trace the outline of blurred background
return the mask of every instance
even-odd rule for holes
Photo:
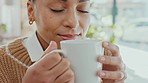
[[[87,34],[87,37],[93,38],[99,40],[106,40],[118,45],[120,48],[121,55],[127,67],[127,71],[128,77],[126,81],[126,83],[148,83],[148,0],[91,0],[91,24],[89,30]],[[29,25],[28,22],[27,12],[26,5],[27,0],[0,0],[0,45],[6,44],[8,42],[15,38],[28,35],[33,32],[36,28],[35,24],[32,26]]]

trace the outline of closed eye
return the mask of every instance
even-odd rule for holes
[[[65,10],[63,9],[59,10],[53,9],[50,8],[50,10],[57,13],[62,12]]]
[[[77,10],[80,12],[85,13],[89,13],[89,11]]]

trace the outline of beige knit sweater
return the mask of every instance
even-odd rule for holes
[[[1,46],[0,49],[0,83],[21,83],[22,81],[22,79],[27,69],[27,68],[23,66],[25,65],[20,64],[20,62],[28,66],[30,66],[32,63],[33,65],[33,63],[30,58],[26,48],[24,46],[22,42],[23,42],[24,38],[20,39],[17,39],[13,41],[7,45]],[[113,83],[115,82],[108,80],[106,80],[101,83]],[[105,51],[105,55],[110,55],[108,51]],[[14,58],[18,60],[16,60],[12,59]],[[20,61],[19,63],[17,62]]]
[[[18,63],[18,62],[12,59],[8,54],[10,54],[15,57],[15,58],[19,60],[23,63],[29,66],[30,65],[32,64],[31,59],[29,57],[28,53],[26,49],[23,45],[22,41],[24,40],[22,39],[18,39],[12,42],[7,45],[3,46],[0,47],[0,83],[21,83],[22,79],[22,77],[23,77],[25,73],[27,68],[26,68]],[[6,52],[6,48],[8,48],[9,52],[9,53]]]

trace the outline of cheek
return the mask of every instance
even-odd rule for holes
[[[49,40],[49,38],[53,39],[56,34],[56,31],[58,28],[59,27],[57,23],[55,25],[56,19],[50,15],[46,16],[48,15],[46,15],[42,17],[42,21],[40,29],[41,28],[42,29],[42,33],[47,36],[45,37],[48,37]]]
[[[53,33],[50,32],[53,32],[55,26],[53,26],[52,21],[53,19],[51,15],[47,15],[44,11],[39,11],[36,15],[36,22],[38,33],[39,31],[41,35],[45,37],[49,36],[48,37],[50,36],[51,37]]]
[[[44,15],[42,19],[42,25],[45,30],[51,29],[55,27],[53,23],[54,20],[52,16],[48,15],[50,16]],[[50,28],[49,29],[49,27],[50,27]]]
[[[86,35],[88,29],[90,24],[90,15],[83,15],[82,17],[84,18],[81,18],[80,25],[83,29],[83,35]]]
[[[46,11],[45,13],[45,11],[43,12],[39,15],[38,15],[37,19],[38,17],[38,23],[36,24],[40,25],[37,27],[40,28],[47,32],[48,31],[52,31],[57,28],[58,23],[57,25],[58,21],[57,23],[58,20],[56,20],[55,16],[51,14]],[[56,22],[56,26],[55,24]]]
[[[90,14],[89,14],[85,16],[85,22],[87,28],[90,24]]]

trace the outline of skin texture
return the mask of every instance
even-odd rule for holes
[[[24,77],[23,78],[23,82],[21,83],[74,83],[74,74],[71,68],[70,67],[70,63],[67,58],[63,58],[58,54],[60,53],[49,53],[53,50],[60,48],[60,42],[61,40],[65,40],[62,35],[68,34],[75,35],[75,37],[77,37],[81,38],[85,37],[86,33],[87,32],[90,20],[89,6],[90,4],[89,0],[80,0],[82,1],[74,0],[35,0],[34,2],[30,1],[28,1],[27,5],[28,11],[28,15],[29,19],[33,19],[35,22],[37,26],[37,36],[40,43],[42,47],[45,51],[45,54],[41,58],[28,68],[26,73]],[[119,49],[117,46],[108,42],[103,42],[103,45],[102,45],[105,49],[109,51],[109,56],[107,55],[101,56],[103,57],[98,57],[97,61],[103,64],[103,70],[101,71],[96,71],[97,75],[103,80],[103,83],[124,83],[125,77],[125,66],[120,56]]]
[[[59,36],[58,34],[76,34],[80,37],[84,37],[87,31],[89,24],[90,18],[90,14],[88,13],[84,13],[80,11],[85,11],[89,12],[89,1],[84,1],[79,2],[75,0],[61,1],[63,0],[37,0],[35,3],[35,5],[31,3],[28,3],[28,5],[31,4],[33,8],[28,10],[29,12],[30,10],[29,16],[34,17],[38,30],[37,28],[38,37],[39,37],[41,41],[44,40],[42,44],[42,42],[41,43],[44,49],[46,49],[50,42],[51,41],[56,41],[58,45],[58,48],[60,48],[59,42],[62,40]],[[65,10],[61,12],[54,12],[50,9],[59,10]],[[47,45],[44,45],[45,44]]]

